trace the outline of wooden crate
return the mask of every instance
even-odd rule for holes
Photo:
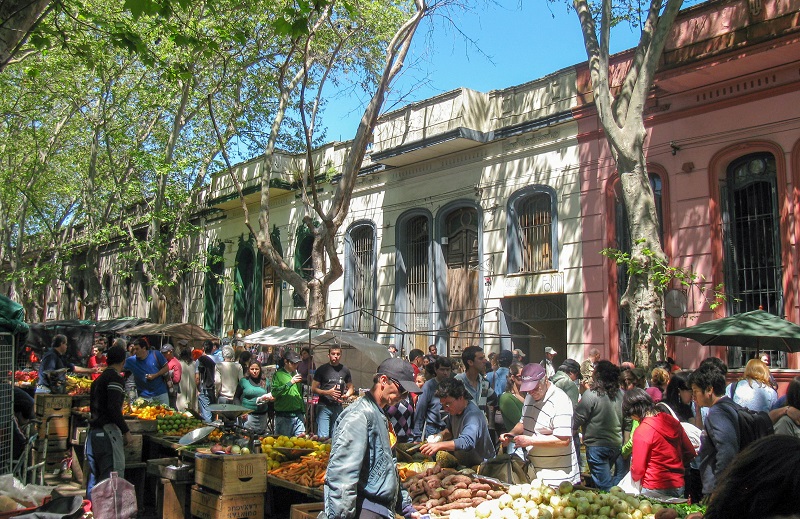
[[[50,437],[52,438],[46,439],[42,438],[37,440],[34,445],[34,449],[41,452],[47,447],[48,451],[62,451],[67,450],[67,438],[54,438]]]
[[[128,426],[131,433],[153,432],[157,432],[157,420],[145,420],[134,418],[126,418],[126,423]]]
[[[203,519],[264,519],[265,515],[264,498],[264,493],[241,494],[235,495],[221,495],[207,491],[195,485],[191,492],[191,515]]]
[[[71,450],[48,450],[45,461],[48,462],[58,463],[62,463],[65,458],[71,457]]]
[[[85,445],[87,439],[88,431],[88,426],[73,426],[72,432],[71,441],[73,445]]]
[[[73,397],[68,395],[59,395],[53,394],[37,393],[35,396],[35,413],[41,417],[55,414],[62,414],[67,417],[71,414],[71,410]]]
[[[39,438],[45,438],[46,435],[50,439],[65,439],[69,437],[69,412],[66,415],[59,418],[54,418],[49,421],[49,428],[46,427],[46,423],[44,419],[40,418],[42,421],[38,428]]]
[[[297,504],[291,506],[290,519],[316,519],[320,511],[324,510],[324,502],[316,502],[318,503]]]
[[[197,454],[195,460],[195,483],[207,488],[226,495],[261,493],[266,492],[267,484],[266,478],[267,472],[267,457],[261,454],[249,455],[229,455]]]
[[[161,519],[185,519],[191,517],[191,488],[189,484],[177,483],[169,479],[161,478],[160,482],[163,489],[161,503]]]
[[[142,456],[143,436],[140,434],[132,434],[132,439],[124,448],[125,459],[126,463],[136,463],[142,461]]]

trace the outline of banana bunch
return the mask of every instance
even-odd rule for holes
[[[67,374],[66,377],[66,393],[73,396],[84,394],[89,394],[92,380],[89,378]]]

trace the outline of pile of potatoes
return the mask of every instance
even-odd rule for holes
[[[408,478],[403,484],[411,496],[414,506],[420,513],[438,516],[448,516],[452,511],[475,507],[489,499],[496,499],[506,493],[503,487],[477,481],[468,475],[449,468],[443,468],[437,465]]]

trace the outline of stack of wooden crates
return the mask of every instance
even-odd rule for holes
[[[265,505],[264,500],[267,487],[267,457],[260,454],[242,455],[197,454],[195,458],[195,484],[192,488],[191,497],[191,515],[203,519],[263,519],[265,515]]]
[[[64,460],[71,457],[71,452],[68,445],[68,441],[70,429],[70,418],[73,397],[66,395],[48,394],[38,393],[35,396],[35,407],[36,417],[41,423],[38,427],[38,436],[34,447],[36,451],[36,462],[45,461],[45,473],[53,474],[60,471]]]

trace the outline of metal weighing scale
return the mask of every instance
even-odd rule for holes
[[[242,406],[230,404],[213,404],[208,406],[208,410],[218,418],[209,425],[196,429],[186,434],[179,439],[178,444],[186,446],[201,442],[206,439],[214,430],[219,429],[223,431],[223,437],[232,435],[237,437],[246,436],[248,439],[243,446],[247,446],[253,453],[254,439],[252,432],[237,424],[236,419],[249,413],[251,410]],[[237,440],[236,443],[241,445],[241,440]]]

